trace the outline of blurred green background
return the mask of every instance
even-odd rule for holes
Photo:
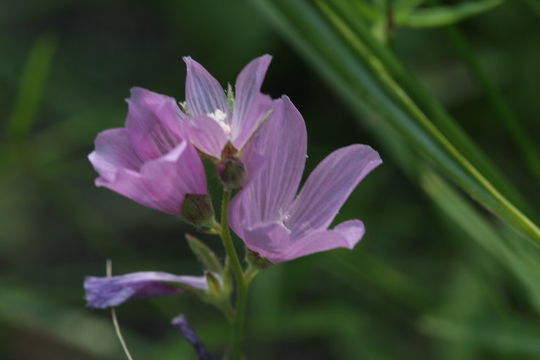
[[[93,187],[95,173],[86,159],[98,131],[124,125],[130,86],[139,86],[183,99],[185,71],[181,56],[193,56],[226,86],[249,60],[266,52],[274,56],[262,90],[274,97],[287,93],[306,119],[309,136],[309,170],[335,148],[353,143],[366,143],[379,150],[385,163],[361,183],[336,219],[361,218],[366,224],[367,234],[354,251],[336,250],[273,267],[255,279],[249,303],[247,353],[251,359],[540,359],[539,285],[538,249],[523,241],[516,272],[516,259],[489,242],[496,219],[467,199],[465,208],[454,197],[466,198],[456,187],[440,187],[438,180],[429,177],[421,183],[406,171],[391,144],[380,140],[380,117],[354,115],[342,97],[274,26],[262,1],[162,0],[155,1],[27,0],[0,4],[0,358],[8,360],[33,359],[121,359],[124,355],[114,334],[109,312],[85,309],[82,286],[85,275],[105,275],[105,259],[112,258],[114,274],[154,269],[180,274],[200,274],[200,270],[184,239],[184,233],[194,231],[174,218],[140,206],[109,191]],[[429,93],[443,103],[465,131],[538,211],[538,183],[482,86],[446,28],[396,28],[387,44]],[[522,1],[509,1],[458,25],[488,81],[499,90],[514,116],[534,142],[539,138],[540,18]],[[224,318],[213,308],[185,295],[163,299],[133,301],[117,309],[120,322],[135,359],[195,359],[193,351],[168,323],[172,317],[184,312],[209,349],[217,354],[224,348],[229,332]],[[221,251],[218,239],[206,238],[214,250]]]

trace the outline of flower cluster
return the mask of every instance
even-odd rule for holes
[[[299,190],[307,155],[307,136],[304,119],[287,96],[273,99],[259,91],[271,59],[266,55],[251,61],[238,75],[234,89],[225,90],[202,66],[189,57],[184,59],[187,67],[185,103],[177,103],[173,98],[139,88],[132,89],[128,104],[128,114],[124,128],[106,130],[97,136],[95,149],[88,157],[99,175],[95,185],[105,187],[148,207],[177,216],[207,232],[219,233],[224,225],[215,221],[202,158],[213,161],[226,192],[237,191],[226,211],[233,231],[244,243],[253,265],[277,263],[336,248],[353,248],[364,234],[364,226],[360,220],[346,221],[329,230],[330,225],[352,191],[367,174],[381,163],[378,153],[367,145],[351,145],[333,152],[318,165]],[[88,277],[85,282],[86,296],[89,307],[101,308],[119,305],[128,299],[168,295],[189,291],[223,305],[223,299],[231,290],[214,254],[200,242],[191,239],[197,254],[206,259],[207,273],[202,277],[180,276],[157,272],[143,272],[107,278]]]

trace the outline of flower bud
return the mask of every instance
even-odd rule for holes
[[[208,195],[187,194],[184,199],[181,210],[180,218],[186,222],[191,224],[202,231],[210,231],[218,226],[214,217],[214,210],[210,196]]]
[[[245,181],[245,177],[246,173],[245,168],[242,162],[238,158],[234,157],[228,157],[223,159],[217,164],[216,168],[218,176],[223,185],[225,190],[230,191],[238,189],[242,187]]]

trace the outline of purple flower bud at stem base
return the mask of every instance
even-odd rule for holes
[[[215,358],[210,355],[201,342],[194,331],[189,324],[187,320],[184,315],[179,315],[172,320],[171,324],[179,330],[181,334],[186,340],[189,343],[193,346],[197,354],[198,360],[215,360]]]
[[[214,232],[219,226],[215,220],[214,215],[214,208],[210,196],[208,195],[187,194],[183,202],[181,210],[180,218],[184,221],[194,226],[199,230],[205,232]]]
[[[230,157],[222,160],[217,164],[216,168],[218,176],[223,185],[225,190],[229,191],[236,190],[240,188],[244,185],[246,176],[246,171],[244,165],[241,160],[235,157]]]

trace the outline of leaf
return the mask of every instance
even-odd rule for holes
[[[420,179],[422,186],[445,215],[462,229],[472,239],[483,248],[486,252],[490,253],[498,260],[500,264],[508,269],[521,281],[528,293],[532,303],[540,315],[540,268],[538,264],[539,250],[531,244],[520,239],[516,239],[516,234],[512,229],[501,234],[493,224],[484,219],[462,196],[441,178],[432,173],[425,172]]]
[[[200,240],[186,233],[186,238],[190,247],[192,251],[207,270],[214,273],[221,274],[223,273],[223,267],[218,258],[213,251]]]
[[[450,6],[433,6],[425,8],[421,8],[408,13],[398,13],[396,17],[396,23],[400,26],[417,28],[426,27],[433,27],[450,25],[481,14],[494,8],[502,3],[502,0],[481,0],[479,1],[469,1]]]
[[[25,137],[32,128],[37,110],[44,92],[45,84],[56,48],[56,43],[55,38],[48,34],[46,35],[41,35],[36,41],[31,50],[24,68],[15,104],[11,114],[6,123],[6,131],[8,138],[14,141],[19,141]]]

